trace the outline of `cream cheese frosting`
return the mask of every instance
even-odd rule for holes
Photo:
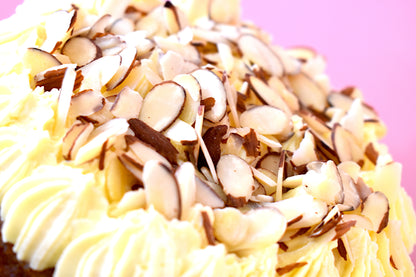
[[[378,142],[387,130],[376,114],[364,101],[360,91],[353,87],[336,93],[331,89],[322,56],[309,49],[272,47],[268,34],[251,24],[240,21],[240,1],[207,1],[185,0],[167,2],[156,0],[110,1],[41,1],[27,0],[17,10],[15,15],[0,23],[0,56],[4,62],[0,70],[0,186],[2,240],[13,244],[17,258],[36,270],[55,267],[54,276],[414,276],[414,267],[409,256],[416,241],[416,218],[411,199],[401,186],[401,165],[393,160],[386,147]],[[70,48],[69,40],[77,38],[85,53]],[[224,5],[230,8],[230,13],[222,13]]]

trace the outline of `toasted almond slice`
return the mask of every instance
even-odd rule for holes
[[[316,198],[326,202],[330,205],[336,204],[343,203],[344,197],[344,190],[342,181],[340,175],[336,166],[334,162],[330,160],[326,163],[320,162],[313,162],[308,164],[308,171],[305,175],[302,181],[306,191],[311,195]]]
[[[49,53],[43,50],[36,48],[28,48],[23,57],[23,62],[25,67],[29,68],[30,72],[29,73],[32,78],[39,73],[53,67],[62,65],[61,64],[59,60]],[[34,87],[34,83],[35,82],[31,81],[33,84],[30,84]]]
[[[290,120],[286,114],[281,110],[271,106],[263,105],[265,106],[256,106],[244,112],[240,116],[240,123],[242,127],[248,127],[253,129],[260,134],[265,135],[274,135],[285,136],[290,133],[291,129],[291,124]]]
[[[61,53],[69,57],[71,61],[81,67],[101,57],[102,57],[102,52],[100,48],[90,39],[85,37],[73,37],[66,41],[66,42],[61,50]]]
[[[51,53],[58,48],[70,30],[73,26],[73,21],[75,20],[77,12],[73,10],[69,12],[64,10],[58,10],[48,16],[44,26],[46,33],[46,38],[41,47],[41,49],[47,52]]]
[[[230,24],[235,24],[239,23],[240,19],[241,9],[239,0],[224,1],[218,0],[210,1],[209,8],[209,16],[213,21],[221,23]]]
[[[226,100],[226,92],[223,84],[217,75],[211,71],[206,69],[200,69],[193,72],[192,74],[197,80],[201,88],[202,100],[212,97],[215,101],[215,103],[211,110],[205,113],[205,118],[213,122],[218,122],[225,116],[226,112],[227,105]]]
[[[166,1],[164,7],[163,11],[163,15],[165,23],[165,27],[167,30],[169,34],[174,34],[180,31],[181,27],[181,23],[179,19],[176,7],[169,1]]]
[[[225,207],[225,205],[224,201],[214,189],[207,183],[198,177],[195,176],[195,183],[196,187],[195,202],[198,203],[208,206],[212,208],[221,208]]]
[[[310,112],[305,110],[300,110],[299,114],[308,126],[312,133],[316,136],[323,142],[333,150],[333,146],[331,136],[331,129],[320,119],[314,115]]]
[[[97,37],[97,36],[101,36],[106,33],[106,28],[110,25],[112,20],[112,16],[109,14],[105,14],[96,21],[91,27],[87,35],[89,38],[93,39]]]
[[[258,161],[256,167],[259,168],[267,169],[268,170],[276,175],[277,175],[278,171],[280,158],[281,154],[276,152],[268,152]]]
[[[328,95],[328,101],[330,105],[341,109],[346,112],[349,110],[355,99],[344,94],[340,93],[332,93]],[[362,106],[364,115],[364,120],[378,120],[378,116],[375,110],[370,106],[362,102]]]
[[[217,171],[218,177],[228,198],[230,205],[238,207],[242,206],[247,202],[255,188],[254,183],[254,179],[249,165],[245,161],[238,157],[234,155],[223,155],[218,162],[217,167]]]
[[[127,146],[136,157],[136,159],[135,159],[137,163],[143,166],[147,161],[154,160],[160,162],[165,165],[169,168],[171,168],[171,166],[169,162],[150,145],[147,144],[133,136],[127,135],[126,134],[125,138]]]
[[[364,155],[363,151],[360,146],[356,143],[355,139],[350,132],[344,129],[340,124],[336,123],[333,128],[332,133],[332,142],[334,146],[334,150],[336,151],[341,162],[350,161],[360,162],[364,159]]]
[[[114,89],[117,86],[126,78],[133,67],[134,63],[136,59],[137,51],[135,47],[127,47],[123,50],[119,54],[121,58],[121,63],[116,73],[106,85],[107,89],[110,90]]]
[[[145,164],[143,171],[143,181],[145,188],[145,194],[148,205],[153,205],[155,209],[164,215],[168,219],[180,218],[182,206],[181,194],[179,185],[174,175],[166,166],[159,162],[155,161],[150,161]]]
[[[177,164],[177,158],[178,152],[175,147],[171,144],[169,139],[159,132],[158,132],[142,121],[135,119],[129,119],[128,122],[132,130],[137,138],[142,141],[152,146],[163,156],[172,164]]]
[[[315,81],[304,73],[302,73],[295,75],[289,75],[288,79],[292,88],[293,88],[294,92],[298,97],[301,103],[306,107],[311,108],[316,111],[321,112],[327,107],[327,103],[326,94],[318,85]]]
[[[125,119],[118,118],[120,119],[114,119],[109,121],[95,129],[91,134],[89,141],[83,146],[79,150],[75,160],[75,164],[81,164],[90,160],[96,157],[100,154],[101,149],[104,142],[113,137],[126,133],[128,129],[128,124]]]
[[[71,105],[69,111],[69,118],[75,118],[79,116],[88,116],[94,113],[100,111],[104,107],[105,101],[101,94],[95,91],[91,90],[87,90],[72,96],[71,101]]]
[[[252,35],[242,35],[238,40],[238,46],[242,52],[244,57],[254,63],[258,65],[267,72],[272,75],[279,76],[279,77],[283,75],[283,67],[281,62],[278,56],[272,51],[267,44],[266,44],[258,38]]]
[[[306,131],[302,140],[298,148],[293,154],[292,158],[292,162],[296,165],[298,166],[309,163],[310,162],[318,160],[317,156],[316,155],[314,138],[312,134],[308,131]]]
[[[141,110],[138,118],[157,131],[162,131],[167,129],[179,116],[184,106],[186,94],[183,88],[175,82],[169,81],[156,85],[146,96],[143,101]]]
[[[389,208],[390,210],[388,198],[380,191],[372,192],[363,203],[363,208],[361,213],[371,221],[373,225],[373,230],[379,233],[388,225],[389,217]]]
[[[143,99],[139,93],[133,90],[128,87],[124,87],[117,96],[115,101],[111,108],[111,112],[115,117],[126,118],[124,119],[137,118],[139,115]]]
[[[165,52],[169,51],[169,50],[177,53],[183,57],[185,61],[187,61],[198,65],[202,62],[201,61],[200,55],[196,47],[193,46],[188,44],[183,44],[179,42],[169,38],[164,38],[157,36],[153,38],[157,46]]]
[[[120,36],[111,35],[107,35],[105,36],[101,36],[94,39],[93,42],[101,49],[103,57],[104,56],[117,55],[127,47],[127,43],[122,40]]]
[[[327,204],[323,201],[319,200],[308,194],[301,194],[277,202],[264,204],[266,206],[272,206],[277,208],[286,218],[287,222],[290,222],[295,219],[299,219],[294,223],[287,227],[290,229],[295,229],[312,226],[321,222],[322,220],[328,212]]]
[[[72,160],[76,156],[77,152],[82,145],[86,142],[89,136],[94,128],[93,124],[89,123],[79,123],[72,126],[70,130],[68,131],[63,139],[62,146],[62,153],[65,160]]]
[[[67,65],[61,65],[49,68],[35,75],[33,81],[35,82],[35,86],[44,87],[44,91],[50,91],[55,88],[60,89],[62,85],[63,79],[65,75],[66,70],[70,67],[75,67],[72,65],[65,64]],[[74,89],[72,90],[76,90],[80,87],[83,77],[80,71],[76,71],[76,79],[74,85]]]
[[[126,152],[118,155],[118,158],[121,163],[141,184],[143,181],[143,165],[138,162],[137,158],[134,154],[130,152]]]
[[[309,47],[301,46],[296,47],[289,48],[285,51],[291,56],[294,57],[299,60],[303,62],[305,62],[316,57],[317,55],[316,51],[313,49]]]
[[[283,111],[289,115],[291,114],[291,110],[290,109],[284,100],[279,94],[278,92],[274,90],[261,80],[258,78],[254,76],[248,76],[247,79],[250,86],[257,96],[263,103],[277,108]]]
[[[190,74],[182,74],[174,77],[172,80],[182,86],[185,90],[186,94],[186,98],[183,110],[179,116],[179,118],[191,125],[194,124],[200,103],[201,99],[201,88],[198,82],[195,77]]]
[[[135,30],[135,26],[134,22],[130,19],[126,17],[122,17],[114,21],[108,29],[109,32],[115,35],[125,35],[134,31]]]
[[[197,141],[197,137],[195,129],[192,126],[185,122],[179,119],[178,119],[164,132],[165,136],[173,141],[179,142],[180,143],[184,145],[195,144]]]
[[[186,218],[188,213],[189,213],[191,208],[195,202],[196,193],[196,189],[195,170],[193,165],[189,162],[185,162],[178,167],[175,172],[175,177],[178,183],[180,191],[181,201],[181,217]]]
[[[344,199],[342,205],[340,205],[340,209],[341,211],[354,210],[358,208],[361,203],[360,195],[358,194],[354,181],[351,177],[351,176],[341,170],[339,170],[340,176],[342,181],[344,194]]]
[[[91,89],[97,91],[101,91],[102,87],[108,83],[113,77],[117,72],[120,66],[121,62],[121,57],[117,55],[115,56],[105,56],[94,61],[84,66],[80,69],[84,78],[81,85],[80,89],[81,91]]]

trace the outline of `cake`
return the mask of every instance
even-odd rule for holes
[[[0,55],[2,62],[0,73],[0,158],[1,248],[0,275],[7,276],[414,276],[414,267],[409,256],[416,241],[416,218],[411,199],[400,185],[401,165],[393,160],[386,146],[379,142],[387,130],[375,110],[367,104],[358,88],[348,87],[338,91],[331,87],[322,55],[307,47],[284,48],[272,44],[269,34],[252,24],[241,20],[239,0],[121,0],[27,1],[17,8],[16,14],[0,23]]]

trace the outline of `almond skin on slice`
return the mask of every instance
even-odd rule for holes
[[[165,165],[169,168],[171,168],[171,166],[169,162],[160,154],[151,146],[141,141],[135,137],[134,136],[126,135],[125,138],[126,144],[131,151],[137,157],[136,162],[142,166],[144,166],[144,165],[147,161],[154,160],[158,161]]]
[[[146,200],[149,206],[153,205],[155,209],[164,215],[168,219],[179,219],[181,216],[181,204],[182,206],[180,187],[174,175],[171,170],[161,163],[153,160],[146,162],[143,171],[143,181],[145,189]]]
[[[283,66],[278,56],[273,52],[271,48],[258,38],[253,35],[245,34],[239,38],[237,43],[239,48],[243,52],[243,57],[258,65],[259,66],[270,74],[279,77],[283,75]]]
[[[368,218],[372,222],[374,230],[379,233],[388,225],[389,217],[389,203],[388,199],[385,194],[379,191],[371,193],[363,203],[363,206],[361,214]]]
[[[337,122],[333,127],[331,138],[334,149],[336,151],[341,162],[352,161],[359,163],[364,159],[364,152],[356,142],[354,137],[349,131],[345,129]]]
[[[327,107],[327,98],[326,94],[318,85],[312,78],[303,73],[295,75],[290,75],[287,77],[290,84],[294,92],[297,96],[302,104],[306,107],[321,112]]]
[[[72,126],[70,130],[68,131],[63,139],[62,146],[62,153],[65,160],[70,160],[74,158],[78,150],[83,144],[85,144],[89,136],[94,128],[93,124],[89,123],[79,123]]]
[[[254,181],[250,166],[242,159],[234,155],[229,154],[221,156],[221,157],[217,164],[217,171],[218,177],[220,182],[223,187],[224,191],[228,198],[229,204],[232,206],[239,207],[243,206],[247,202],[255,188]]]
[[[122,83],[129,73],[133,67],[134,63],[136,59],[137,51],[135,47],[133,45],[122,50],[119,54],[121,58],[121,63],[116,73],[106,85],[107,90],[111,90],[118,86],[121,82]]]
[[[226,100],[226,93],[225,88],[222,82],[218,76],[210,70],[204,69],[200,69],[191,73],[197,80],[201,88],[201,95],[202,100],[212,97],[215,101],[214,106],[209,111],[205,113],[205,118],[213,122],[218,122],[225,116],[226,112],[227,105]]]
[[[66,70],[70,67],[67,65],[60,65],[58,66],[52,67],[35,75],[33,81],[35,82],[35,86],[44,87],[44,91],[50,91],[55,88],[60,90],[64,77]],[[77,70],[76,75],[76,79],[74,85],[74,89],[72,90],[77,90],[80,86],[83,79],[83,76],[81,72]]]
[[[33,78],[37,74],[50,68],[61,65],[61,62],[51,54],[43,50],[36,48],[28,48],[23,57],[23,63],[25,67],[30,69],[29,75]],[[31,78],[31,85],[34,89],[34,82]]]
[[[195,202],[198,203],[208,206],[212,208],[221,208],[225,207],[225,205],[224,201],[214,189],[208,184],[204,181],[199,178],[200,177],[195,177]]]
[[[242,127],[248,127],[253,129],[260,134],[265,135],[278,135],[283,137],[290,133],[291,129],[292,129],[290,120],[286,114],[281,110],[271,106],[263,105],[265,106],[256,106],[249,109],[244,112],[240,115],[240,123]]]
[[[65,43],[61,50],[61,54],[68,56],[72,63],[76,63],[80,67],[81,67],[101,57],[102,57],[102,51],[93,41],[88,38],[84,37],[72,37]]]
[[[96,21],[91,27],[87,35],[89,38],[93,39],[97,36],[98,36],[102,35],[106,33],[106,28],[110,25],[112,20],[112,16],[109,14],[105,14]]]
[[[177,165],[177,160],[178,152],[175,147],[171,144],[170,140],[162,134],[163,133],[158,132],[142,121],[138,119],[131,119],[127,121],[129,122],[130,128],[138,139],[152,146],[173,165]]]
[[[99,93],[95,91],[91,90],[87,90],[72,96],[71,101],[71,105],[69,111],[69,118],[76,118],[79,116],[88,116],[94,113],[100,111],[104,107],[105,101],[104,97]]]
[[[195,77],[190,74],[182,74],[174,76],[173,81],[177,83],[183,87],[186,93],[186,98],[183,110],[180,115],[179,118],[191,125],[194,124],[200,103],[201,99],[201,88],[198,82]]]
[[[157,131],[162,131],[167,129],[179,116],[184,106],[186,95],[184,89],[176,83],[172,81],[166,81],[168,82],[163,82],[153,87],[144,98],[139,116],[140,121],[141,120]]]
[[[263,103],[277,108],[283,111],[288,114],[292,114],[291,113],[290,109],[284,100],[279,94],[278,92],[273,89],[265,83],[260,79],[254,76],[249,75],[251,76],[247,76],[248,83],[249,83],[252,90]]]

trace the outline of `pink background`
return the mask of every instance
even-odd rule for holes
[[[375,107],[388,127],[388,133],[384,140],[395,159],[403,164],[403,185],[416,203],[416,189],[414,185],[416,168],[413,155],[416,147],[416,128],[412,125],[414,121],[405,117],[415,114],[413,108],[416,101],[416,83],[414,74],[416,74],[416,0],[353,0],[347,1],[317,0],[313,1],[303,0],[280,1],[268,0],[243,0],[243,17],[254,22],[271,33],[275,43],[284,46],[309,45],[326,56],[328,63],[327,71],[335,88],[339,89],[349,85],[354,85],[362,89],[367,103]],[[22,0],[3,1],[0,11],[0,19],[7,18]],[[415,253],[412,261],[416,261]]]

